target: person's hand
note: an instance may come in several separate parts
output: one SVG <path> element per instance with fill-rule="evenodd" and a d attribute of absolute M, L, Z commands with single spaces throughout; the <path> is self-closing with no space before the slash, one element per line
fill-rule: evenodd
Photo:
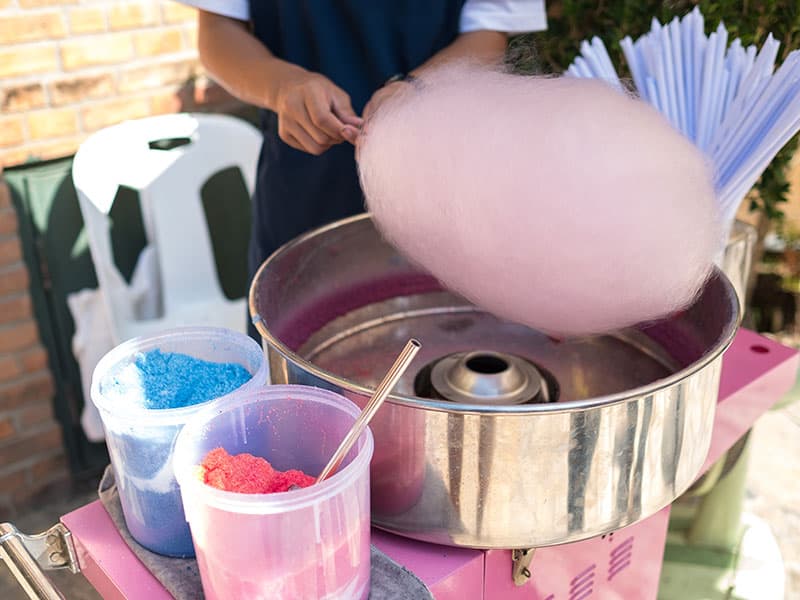
<path fill-rule="evenodd" d="M 354 144 L 363 121 L 355 114 L 348 94 L 323 75 L 292 66 L 284 73 L 276 95 L 275 110 L 278 116 L 280 138 L 289 145 L 297 149 L 315 155 L 320 155 L 332 146 L 346 140 Z"/>

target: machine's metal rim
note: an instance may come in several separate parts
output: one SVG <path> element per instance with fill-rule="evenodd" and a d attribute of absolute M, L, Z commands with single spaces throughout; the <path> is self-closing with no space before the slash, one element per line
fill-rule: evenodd
<path fill-rule="evenodd" d="M 539 404 L 527 404 L 500 406 L 496 405 L 477 405 L 429 399 L 399 394 L 391 394 L 385 402 L 434 411 L 461 414 L 480 414 L 510 416 L 537 414 L 548 414 L 578 411 L 612 405 L 640 399 L 675 385 L 700 371 L 718 358 L 732 343 L 741 322 L 742 317 L 737 294 L 729 280 L 719 268 L 715 266 L 713 274 L 719 278 L 728 292 L 727 296 L 733 312 L 737 317 L 722 334 L 719 341 L 699 360 L 688 367 L 647 385 L 631 389 L 624 392 L 587 399 Z M 256 309 L 256 285 L 251 285 L 248 297 L 249 310 L 252 321 L 262 337 L 285 358 L 302 367 L 311 374 L 349 392 L 370 396 L 374 390 L 347 380 L 310 363 L 294 352 L 274 336 Z M 262 273 L 279 254 L 334 229 L 353 223 L 372 219 L 368 212 L 334 222 L 301 235 L 285 244 L 264 261 L 253 278 L 254 283 L 259 280 Z"/>

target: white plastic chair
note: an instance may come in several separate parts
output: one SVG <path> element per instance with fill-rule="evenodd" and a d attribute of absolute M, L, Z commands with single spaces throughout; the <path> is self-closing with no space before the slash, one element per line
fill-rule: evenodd
<path fill-rule="evenodd" d="M 116 343 L 163 329 L 182 325 L 205 324 L 246 332 L 246 298 L 228 300 L 223 294 L 217 273 L 213 250 L 200 194 L 203 185 L 214 174 L 231 167 L 240 169 L 250 196 L 254 189 L 257 161 L 262 138 L 259 131 L 244 121 L 227 115 L 175 114 L 128 121 L 96 132 L 81 145 L 74 159 L 72 172 L 93 260 Z M 136 312 L 132 292 L 115 266 L 111 245 L 109 212 L 120 185 L 138 190 L 147 244 L 155 253 L 163 314 L 156 319 L 142 319 Z M 189 142 L 166 149 L 155 148 L 153 142 L 184 139 Z"/>

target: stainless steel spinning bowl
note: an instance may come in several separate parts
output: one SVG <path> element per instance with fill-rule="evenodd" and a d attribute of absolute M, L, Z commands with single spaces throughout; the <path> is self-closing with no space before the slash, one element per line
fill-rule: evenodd
<path fill-rule="evenodd" d="M 498 319 L 443 290 L 434 279 L 408 263 L 380 237 L 367 214 L 314 231 L 284 246 L 261 266 L 250 292 L 250 311 L 264 338 L 274 382 L 310 384 L 338 391 L 362 406 L 407 339 L 414 336 L 422 341 L 422 352 L 372 423 L 376 445 L 371 474 L 373 524 L 411 538 L 448 545 L 483 548 L 528 548 L 576 541 L 617 529 L 653 514 L 679 496 L 696 478 L 709 448 L 723 352 L 731 342 L 738 325 L 739 304 L 728 278 L 716 271 L 694 305 L 666 321 L 597 337 L 559 342 L 530 329 Z"/>

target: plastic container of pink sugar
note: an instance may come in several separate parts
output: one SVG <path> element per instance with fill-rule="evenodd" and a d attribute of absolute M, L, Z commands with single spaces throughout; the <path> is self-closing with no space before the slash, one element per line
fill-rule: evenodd
<path fill-rule="evenodd" d="M 351 450 L 339 470 L 323 482 L 305 488 L 269 494 L 227 492 L 205 484 L 201 464 L 210 451 L 221 448 L 231 455 L 246 453 L 266 459 L 278 471 L 298 469 L 314 477 L 320 473 L 357 418 L 361 410 L 347 398 L 327 390 L 297 385 L 275 385 L 231 396 L 194 416 L 184 427 L 177 439 L 173 463 L 197 557 L 206 600 L 304 599 L 349 600 L 365 599 L 369 596 L 370 552 L 369 464 L 373 453 L 372 433 L 367 429 Z"/>

